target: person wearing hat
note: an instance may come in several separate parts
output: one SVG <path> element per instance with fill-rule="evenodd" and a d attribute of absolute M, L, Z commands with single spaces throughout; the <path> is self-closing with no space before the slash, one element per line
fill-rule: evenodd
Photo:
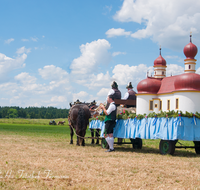
<path fill-rule="evenodd" d="M 136 100 L 136 94 L 135 96 L 136 92 L 134 90 L 133 92 L 133 87 L 130 81 L 126 87 L 128 91 L 126 92 L 123 99 L 125 100 L 129 99 L 132 100 Z"/>
<path fill-rule="evenodd" d="M 116 124 L 116 117 L 117 109 L 114 101 L 114 97 L 113 95 L 109 95 L 107 98 L 107 100 L 109 104 L 109 106 L 107 110 L 103 104 L 100 105 L 101 109 L 103 109 L 103 110 L 106 115 L 104 122 L 105 122 L 105 127 L 104 136 L 109 146 L 109 149 L 105 152 L 110 152 L 115 151 L 113 146 L 114 144 L 113 130 Z"/>
<path fill-rule="evenodd" d="M 108 96 L 111 95 L 113 95 L 114 99 L 121 99 L 121 93 L 119 89 L 118 90 L 118 85 L 114 80 L 113 83 L 111 85 L 112 89 L 110 89 L 109 93 L 108 91 Z M 108 108 L 109 104 L 107 101 L 107 105 L 106 108 Z M 115 105 L 118 106 L 120 105 Z"/>

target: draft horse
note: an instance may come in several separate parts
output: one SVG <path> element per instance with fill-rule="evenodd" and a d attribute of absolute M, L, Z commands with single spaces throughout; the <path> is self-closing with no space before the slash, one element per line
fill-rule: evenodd
<path fill-rule="evenodd" d="M 74 133 L 73 129 L 75 130 L 77 137 L 77 145 L 81 146 L 79 145 L 85 146 L 85 142 L 84 137 L 86 133 L 87 126 L 89 123 L 89 119 L 91 116 L 91 114 L 88 106 L 84 104 L 77 104 L 73 106 L 72 106 L 70 110 L 68 119 L 69 123 L 69 126 L 71 131 L 70 136 L 71 134 L 71 139 L 70 144 L 73 144 L 73 137 Z"/>

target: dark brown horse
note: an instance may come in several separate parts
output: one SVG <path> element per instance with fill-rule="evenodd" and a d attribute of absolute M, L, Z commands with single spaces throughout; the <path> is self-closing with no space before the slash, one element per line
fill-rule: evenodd
<path fill-rule="evenodd" d="M 71 139 L 70 144 L 73 144 L 73 136 L 74 134 L 73 127 L 77 135 L 77 145 L 81 145 L 83 146 L 85 145 L 85 141 L 83 137 L 85 136 L 86 132 L 87 126 L 89 123 L 89 119 L 91 116 L 91 114 L 88 106 L 84 104 L 76 104 L 71 107 L 68 119 L 71 132 L 70 135 L 71 135 Z"/>

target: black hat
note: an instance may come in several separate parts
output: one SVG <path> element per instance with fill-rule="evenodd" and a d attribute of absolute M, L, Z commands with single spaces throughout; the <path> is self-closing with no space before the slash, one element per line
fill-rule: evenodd
<path fill-rule="evenodd" d="M 128 90 L 128 88 L 132 89 L 133 87 L 131 83 L 130 81 L 126 87 Z"/>
<path fill-rule="evenodd" d="M 117 89 L 118 89 L 118 86 L 116 82 L 114 80 L 111 86 L 112 88 Z"/>

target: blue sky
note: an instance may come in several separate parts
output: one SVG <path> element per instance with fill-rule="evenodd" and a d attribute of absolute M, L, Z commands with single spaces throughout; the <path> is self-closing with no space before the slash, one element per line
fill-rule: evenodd
<path fill-rule="evenodd" d="M 116 80 L 123 95 L 126 91 L 126 84 L 131 81 L 136 92 L 138 82 L 145 78 L 147 71 L 153 74 L 153 62 L 159 55 L 159 47 L 162 46 L 162 56 L 167 60 L 167 75 L 174 75 L 184 73 L 184 61 L 185 57 L 183 51 L 184 46 L 189 43 L 189 36 L 191 31 L 193 36 L 193 43 L 198 47 L 200 43 L 200 27 L 199 23 L 200 15 L 200 2 L 193 0 L 189 1 L 185 0 L 111 0 L 103 0 L 99 1 L 89 0 L 60 1 L 50 0 L 36 0 L 32 1 L 22 0 L 0 0 L 0 4 L 2 8 L 0 14 L 1 20 L 0 43 L 0 106 L 18 106 L 22 107 L 35 106 L 52 106 L 60 108 L 69 108 L 69 103 L 78 99 L 89 102 L 94 100 L 104 103 L 112 81 Z M 197 60 L 196 71 L 200 74 L 199 62 Z M 199 53 L 195 58 L 199 60 Z"/>

